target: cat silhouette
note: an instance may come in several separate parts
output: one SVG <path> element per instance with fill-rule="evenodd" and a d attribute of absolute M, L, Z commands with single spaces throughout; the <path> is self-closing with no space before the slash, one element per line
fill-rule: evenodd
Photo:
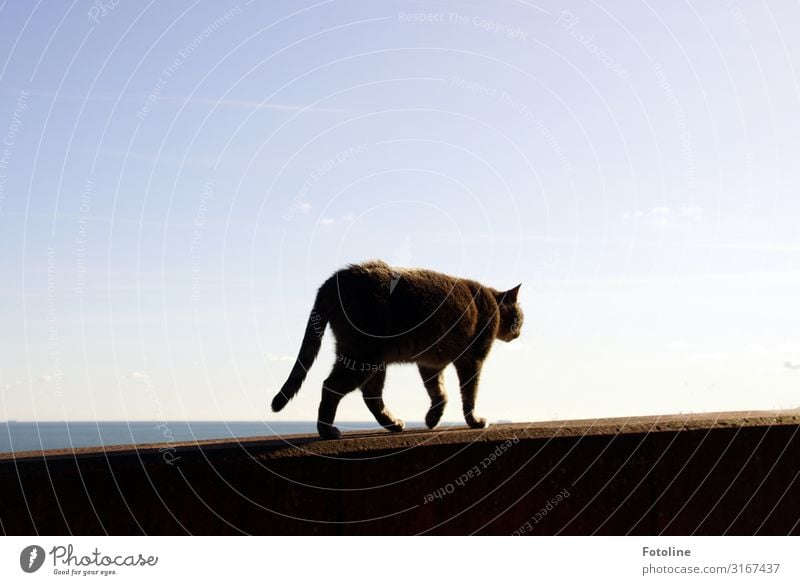
<path fill-rule="evenodd" d="M 475 416 L 474 409 L 482 366 L 495 340 L 512 341 L 520 335 L 524 315 L 516 300 L 521 284 L 507 291 L 499 291 L 475 281 L 428 270 L 391 267 L 379 259 L 357 264 L 352 264 L 336 272 L 320 286 L 308 320 L 297 359 L 286 381 L 272 402 L 272 411 L 279 412 L 297 394 L 318 353 L 326 326 L 330 325 L 336 339 L 336 361 L 323 386 L 317 425 L 320 436 L 327 439 L 339 438 L 342 433 L 333 425 L 339 401 L 346 394 L 360 387 L 366 405 L 381 426 L 399 433 L 405 425 L 385 407 L 382 395 L 387 365 L 393 363 L 416 363 L 431 400 L 425 419 L 427 426 L 432 429 L 440 422 L 447 400 L 443 379 L 443 369 L 451 363 L 455 366 L 459 379 L 464 417 L 470 428 L 484 428 L 487 420 Z"/>

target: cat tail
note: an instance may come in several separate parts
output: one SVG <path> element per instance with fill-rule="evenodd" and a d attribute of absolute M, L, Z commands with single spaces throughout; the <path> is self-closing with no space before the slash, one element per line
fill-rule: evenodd
<path fill-rule="evenodd" d="M 327 299 L 330 287 L 330 281 L 324 284 L 319 290 L 309 317 L 297 359 L 289 376 L 279 392 L 273 399 L 271 406 L 273 412 L 280 412 L 294 396 L 298 393 L 303 382 L 319 351 L 323 334 L 328 323 L 330 314 Z"/>

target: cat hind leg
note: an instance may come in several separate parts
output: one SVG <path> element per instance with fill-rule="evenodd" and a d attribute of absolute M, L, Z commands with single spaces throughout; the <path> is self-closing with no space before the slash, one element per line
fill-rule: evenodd
<path fill-rule="evenodd" d="M 396 418 L 385 406 L 382 395 L 386 373 L 384 369 L 372 375 L 361 387 L 364 402 L 379 424 L 388 430 L 394 432 L 400 432 L 406 427 L 402 420 Z"/>
<path fill-rule="evenodd" d="M 446 393 L 444 389 L 443 374 L 442 369 L 429 367 L 422 365 L 417 365 L 423 380 L 423 382 L 431 400 L 431 405 L 425 417 L 426 426 L 431 429 L 437 426 L 443 414 L 447 401 Z"/>
<path fill-rule="evenodd" d="M 341 437 L 341 433 L 333 424 L 339 403 L 344 395 L 354 390 L 362 384 L 369 374 L 351 369 L 341 363 L 336 363 L 328 377 L 323 383 L 322 396 L 319 408 L 317 428 L 320 436 L 324 439 L 337 439 Z"/>

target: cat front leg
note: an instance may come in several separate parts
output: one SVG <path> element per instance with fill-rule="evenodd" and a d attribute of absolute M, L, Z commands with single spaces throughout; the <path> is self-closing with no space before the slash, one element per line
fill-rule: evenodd
<path fill-rule="evenodd" d="M 472 358 L 465 357 L 458 360 L 455 364 L 459 379 L 461 391 L 463 411 L 468 426 L 472 428 L 484 428 L 488 425 L 485 418 L 475 417 L 474 412 L 475 404 L 482 365 L 482 361 Z"/>

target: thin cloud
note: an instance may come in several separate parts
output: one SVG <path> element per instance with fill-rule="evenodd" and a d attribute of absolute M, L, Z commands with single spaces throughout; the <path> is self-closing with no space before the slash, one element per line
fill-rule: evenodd
<path fill-rule="evenodd" d="M 676 341 L 668 344 L 667 349 L 674 351 L 684 351 L 690 349 L 690 344 L 686 342 Z"/>
<path fill-rule="evenodd" d="M 109 147 L 97 148 L 90 148 L 78 147 L 73 150 L 84 154 L 88 154 L 100 158 L 107 158 L 130 161 L 157 162 L 163 164 L 177 165 L 196 166 L 207 168 L 214 168 L 218 166 L 220 159 L 225 157 L 213 156 L 200 157 L 196 156 L 186 156 L 186 157 L 164 153 L 157 155 L 156 153 L 131 151 Z"/>
<path fill-rule="evenodd" d="M 728 354 L 721 352 L 711 352 L 709 353 L 696 353 L 691 356 L 693 360 L 697 361 L 714 362 L 723 362 L 728 360 L 729 358 Z"/>
<path fill-rule="evenodd" d="M 661 226 L 672 225 L 676 224 L 680 225 L 701 223 L 703 220 L 704 208 L 696 206 L 683 206 L 675 209 L 664 206 L 660 206 L 652 209 L 648 215 L 653 219 L 655 223 Z"/>
<path fill-rule="evenodd" d="M 175 96 L 158 96 L 156 103 L 161 102 L 186 103 L 197 105 L 214 105 L 218 107 L 259 110 L 300 111 L 331 113 L 352 113 L 352 111 L 340 108 L 310 107 L 303 105 L 271 102 L 263 103 L 259 101 L 235 99 L 219 99 L 203 97 Z M 88 96 L 83 94 L 66 92 L 56 92 L 49 90 L 28 90 L 27 95 L 35 97 L 41 97 L 64 100 L 95 102 L 114 102 L 118 101 L 127 102 L 143 103 L 149 96 L 145 94 L 127 94 L 121 97 L 117 94 L 93 94 Z M 18 96 L 21 90 L 1 90 L 0 95 L 11 96 Z"/>
<path fill-rule="evenodd" d="M 679 207 L 678 212 L 679 217 L 684 218 L 691 222 L 698 222 L 703 220 L 704 209 L 702 207 L 692 206 L 688 206 L 686 207 Z"/>
<path fill-rule="evenodd" d="M 351 223 L 355 220 L 354 213 L 350 212 L 337 219 L 337 218 L 328 217 L 320 219 L 318 222 L 321 225 L 327 227 L 332 226 L 338 223 Z"/>
<path fill-rule="evenodd" d="M 228 99 L 224 100 L 220 100 L 212 98 L 204 98 L 180 96 L 159 96 L 158 101 L 165 101 L 181 103 L 189 103 L 197 105 L 212 105 L 220 107 L 257 110 L 303 111 L 329 113 L 352 113 L 351 111 L 339 108 L 311 107 L 293 104 L 267 103 L 257 101 Z M 140 96 L 141 99 L 146 99 L 147 96 Z"/>
<path fill-rule="evenodd" d="M 410 239 L 407 235 L 400 245 L 392 250 L 393 262 L 395 265 L 402 266 L 407 266 L 411 263 L 412 255 L 412 244 Z"/>
<path fill-rule="evenodd" d="M 800 245 L 780 244 L 767 244 L 756 242 L 743 242 L 693 241 L 683 240 L 674 242 L 654 239 L 607 239 L 557 236 L 542 234 L 520 234 L 486 233 L 476 232 L 472 233 L 443 231 L 436 234 L 443 239 L 449 239 L 456 237 L 465 240 L 474 240 L 481 241 L 542 242 L 558 244 L 580 245 L 619 245 L 643 247 L 648 246 L 663 248 L 713 250 L 735 250 L 761 252 L 770 252 L 781 251 L 795 253 L 800 253 Z M 749 276 L 757 276 L 769 273 L 764 272 L 758 273 L 750 272 L 736 277 Z M 786 271 L 778 274 L 791 274 L 796 276 L 795 272 Z"/>
<path fill-rule="evenodd" d="M 695 224 L 703 222 L 704 216 L 704 208 L 697 206 L 688 205 L 675 208 L 664 206 L 659 206 L 652 208 L 648 213 L 641 210 L 629 211 L 624 212 L 622 216 L 623 221 L 629 221 L 632 219 L 647 218 L 654 224 L 663 227 L 670 225 L 676 225 Z"/>
<path fill-rule="evenodd" d="M 761 355 L 769 353 L 769 349 L 761 344 L 751 344 L 745 349 L 740 352 L 742 353 L 752 355 Z"/>

